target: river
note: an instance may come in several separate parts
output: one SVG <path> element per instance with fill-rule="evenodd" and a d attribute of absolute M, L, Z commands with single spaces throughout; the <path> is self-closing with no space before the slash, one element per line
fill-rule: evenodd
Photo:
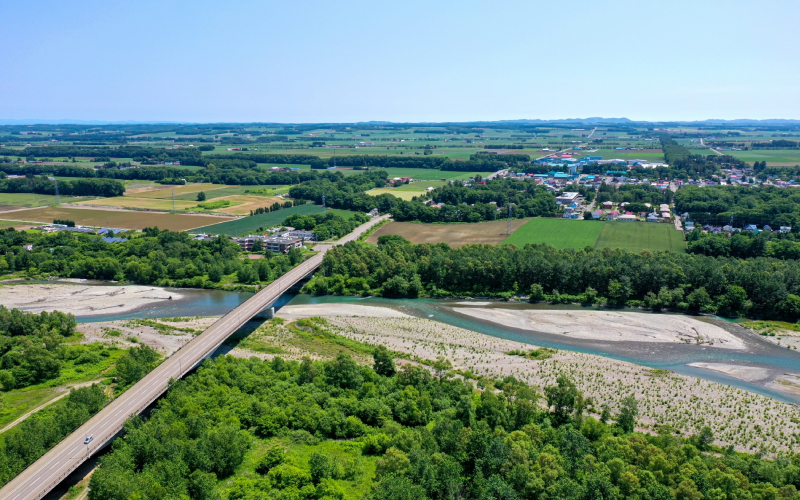
<path fill-rule="evenodd" d="M 465 301 L 426 299 L 396 299 L 323 296 L 312 296 L 297 293 L 299 286 L 295 287 L 280 298 L 275 306 L 332 303 L 354 303 L 392 308 L 413 316 L 427 318 L 492 336 L 552 348 L 576 351 L 609 357 L 650 367 L 665 369 L 734 386 L 787 402 L 800 404 L 800 397 L 771 389 L 758 382 L 748 382 L 716 372 L 687 365 L 699 362 L 734 364 L 765 368 L 770 372 L 770 378 L 788 372 L 800 373 L 800 354 L 773 344 L 734 322 L 708 317 L 696 318 L 724 328 L 745 342 L 747 347 L 744 351 L 670 343 L 608 342 L 574 338 L 508 327 L 460 314 L 453 308 L 464 307 Z M 183 299 L 161 302 L 138 311 L 124 314 L 77 319 L 88 322 L 148 317 L 205 316 L 225 314 L 253 294 L 242 292 L 226 292 L 215 290 L 182 290 Z M 583 306 L 498 302 L 492 302 L 490 307 L 509 309 L 559 309 L 586 310 Z M 664 313 L 650 313 L 655 317 Z"/>

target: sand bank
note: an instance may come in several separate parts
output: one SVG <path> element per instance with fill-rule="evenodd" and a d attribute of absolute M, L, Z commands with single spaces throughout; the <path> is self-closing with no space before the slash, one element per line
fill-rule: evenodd
<path fill-rule="evenodd" d="M 780 375 L 767 385 L 768 387 L 795 395 L 800 396 L 800 376 L 792 373 L 785 373 Z"/>
<path fill-rule="evenodd" d="M 687 366 L 697 367 L 718 372 L 744 381 L 751 382 L 768 378 L 770 375 L 770 371 L 764 368 L 730 364 L 716 363 L 697 362 L 695 363 L 689 363 Z"/>
<path fill-rule="evenodd" d="M 174 291 L 156 287 L 132 285 L 116 286 L 95 286 L 52 284 L 34 284 L 30 285 L 0 286 L 0 303 L 9 309 L 16 308 L 34 313 L 56 310 L 82 317 L 124 313 L 136 310 L 141 307 L 166 300 L 176 300 L 183 297 Z"/>
<path fill-rule="evenodd" d="M 741 350 L 745 349 L 744 342 L 732 334 L 717 326 L 702 322 L 690 317 L 677 315 L 659 315 L 631 312 L 601 311 L 529 310 L 513 310 L 498 308 L 477 308 L 455 307 L 454 311 L 468 316 L 514 328 L 589 340 L 696 344 L 709 345 L 714 347 Z"/>
<path fill-rule="evenodd" d="M 705 425 L 710 425 L 718 444 L 725 445 L 732 444 L 739 450 L 752 450 L 763 444 L 770 453 L 791 449 L 800 433 L 800 409 L 793 405 L 711 381 L 647 368 L 639 365 L 595 355 L 563 350 L 555 351 L 550 358 L 538 360 L 507 353 L 512 350 L 531 350 L 536 346 L 494 337 L 430 320 L 412 317 L 402 318 L 341 317 L 328 319 L 328 325 L 334 333 L 374 345 L 383 344 L 392 350 L 404 352 L 429 360 L 443 355 L 451 360 L 456 368 L 497 379 L 511 375 L 540 388 L 554 384 L 560 373 L 568 374 L 581 390 L 594 400 L 595 410 L 607 404 L 615 414 L 621 398 L 628 394 L 634 394 L 639 402 L 641 426 L 654 431 L 659 424 L 670 424 L 685 436 L 695 434 Z M 786 379 L 781 385 L 796 384 L 800 391 L 800 378 Z M 781 438 L 776 429 L 782 430 L 788 437 Z"/>
<path fill-rule="evenodd" d="M 285 306 L 281 308 L 275 315 L 288 320 L 293 320 L 310 317 L 364 316 L 386 318 L 410 317 L 403 313 L 387 307 L 368 306 L 352 303 L 350 304 L 344 303 L 338 304 L 316 304 Z"/>

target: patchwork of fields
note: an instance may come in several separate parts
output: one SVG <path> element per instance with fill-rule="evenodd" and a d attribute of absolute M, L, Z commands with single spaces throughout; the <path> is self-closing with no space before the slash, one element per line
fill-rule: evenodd
<path fill-rule="evenodd" d="M 0 220 L 19 220 L 34 221 L 40 223 L 52 223 L 54 219 L 64 219 L 73 220 L 78 225 L 82 225 L 102 227 L 113 227 L 129 229 L 141 229 L 154 226 L 175 231 L 183 231 L 215 223 L 227 219 L 218 216 L 187 214 L 179 214 L 152 212 L 143 212 L 119 210 L 108 210 L 54 207 L 43 207 L 34 209 L 3 213 L 0 213 Z"/>
<path fill-rule="evenodd" d="M 203 233 L 215 235 L 220 234 L 234 236 L 251 233 L 260 227 L 267 228 L 281 224 L 285 218 L 291 215 L 298 214 L 305 215 L 322 212 L 322 207 L 314 204 L 307 204 L 242 218 L 200 228 L 195 233 Z"/>
<path fill-rule="evenodd" d="M 52 195 L 47 195 L 31 193 L 0 193 L 0 206 L 19 207 L 38 207 L 51 205 L 55 205 L 56 201 L 56 197 Z M 86 198 L 72 197 L 61 196 L 61 203 L 72 203 L 78 201 L 86 200 Z"/>
<path fill-rule="evenodd" d="M 722 154 L 730 155 L 751 164 L 757 161 L 766 161 L 768 166 L 789 166 L 800 165 L 800 150 L 751 150 L 749 151 L 723 151 Z"/>

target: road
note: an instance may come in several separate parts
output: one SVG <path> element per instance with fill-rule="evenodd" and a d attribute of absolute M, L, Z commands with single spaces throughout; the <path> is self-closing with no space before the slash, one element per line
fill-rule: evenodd
<path fill-rule="evenodd" d="M 146 408 L 166 391 L 171 380 L 180 378 L 213 352 L 233 333 L 252 317 L 271 304 L 289 288 L 319 267 L 325 253 L 330 247 L 325 246 L 316 254 L 288 272 L 220 319 L 165 361 L 20 474 L 0 490 L 0 500 L 38 500 L 53 488 L 92 454 L 116 436 L 130 416 L 137 414 Z M 390 216 L 386 215 L 371 220 L 336 243 L 341 244 L 354 240 L 371 227 Z M 88 445 L 83 443 L 87 436 L 94 436 Z"/>

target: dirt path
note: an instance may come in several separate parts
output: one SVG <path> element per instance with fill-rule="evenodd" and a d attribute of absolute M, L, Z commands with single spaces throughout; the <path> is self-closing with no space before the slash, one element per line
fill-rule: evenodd
<path fill-rule="evenodd" d="M 26 413 L 0 430 L 0 434 L 4 433 L 28 418 L 33 414 L 56 402 L 70 394 L 70 389 L 79 388 L 88 386 L 101 381 L 99 380 L 95 380 L 64 387 L 68 390 L 41 405 Z"/>

